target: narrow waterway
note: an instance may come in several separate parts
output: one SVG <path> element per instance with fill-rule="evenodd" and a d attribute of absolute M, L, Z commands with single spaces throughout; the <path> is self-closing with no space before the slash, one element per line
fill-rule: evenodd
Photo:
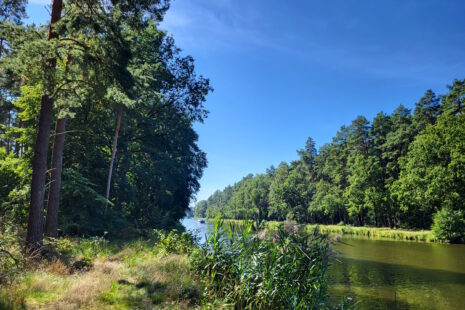
<path fill-rule="evenodd" d="M 329 292 L 332 300 L 336 301 L 345 296 L 354 296 L 360 309 L 465 309 L 465 245 L 454 245 L 431 243 L 421 243 L 385 240 L 375 240 L 355 238 L 342 238 L 341 242 L 333 244 L 333 253 L 328 272 Z M 182 222 L 186 229 L 194 232 L 204 241 L 205 236 L 211 229 L 211 223 L 202 224 L 193 219 L 184 219 Z"/>
<path fill-rule="evenodd" d="M 330 295 L 334 299 L 349 295 L 355 296 L 360 303 L 360 309 L 465 309 L 465 246 L 431 243 L 421 243 L 385 240 L 373 240 L 349 238 L 343 238 L 340 243 L 336 243 L 333 247 L 336 253 L 331 261 L 329 272 Z"/>

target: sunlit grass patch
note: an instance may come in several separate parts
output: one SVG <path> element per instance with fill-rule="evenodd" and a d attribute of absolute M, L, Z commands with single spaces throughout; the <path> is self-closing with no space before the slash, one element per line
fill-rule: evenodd
<path fill-rule="evenodd" d="M 151 302 L 143 288 L 139 288 L 132 284 L 128 282 L 120 281 L 113 281 L 110 290 L 104 292 L 100 294 L 100 299 L 103 305 L 109 305 L 114 306 L 120 309 L 146 308 L 151 305 Z"/>
<path fill-rule="evenodd" d="M 155 254 L 151 256 L 146 256 L 144 260 L 139 260 L 138 263 L 131 259 L 130 264 L 136 268 L 131 268 L 127 269 L 127 277 L 134 280 L 136 287 L 144 288 L 147 294 L 154 304 L 179 302 L 188 305 L 193 305 L 199 302 L 201 295 L 202 287 L 198 280 L 194 278 L 190 270 L 186 255 L 173 254 L 161 257 Z"/>
<path fill-rule="evenodd" d="M 110 245 L 100 239 L 95 238 L 89 241 L 83 240 L 58 239 L 52 241 L 59 253 L 71 259 L 66 263 L 58 259 L 54 259 L 50 262 L 44 261 L 24 270 L 10 285 L 0 286 L 0 309 L 46 308 L 53 309 L 148 309 L 152 308 L 181 309 L 192 308 L 200 303 L 202 288 L 198 281 L 194 279 L 188 263 L 186 254 L 170 254 L 149 240 L 140 240 L 122 244 Z M 88 262 L 91 267 L 80 270 L 72 269 L 73 262 L 78 259 Z"/>
<path fill-rule="evenodd" d="M 376 227 L 362 227 L 333 225 L 306 225 L 306 230 L 311 231 L 317 226 L 318 226 L 321 232 L 330 234 L 345 235 L 349 235 L 365 237 L 375 239 L 387 239 L 408 241 L 427 242 L 433 242 L 437 241 L 434 236 L 432 232 L 427 230 L 417 230 L 419 231 L 386 228 Z"/>

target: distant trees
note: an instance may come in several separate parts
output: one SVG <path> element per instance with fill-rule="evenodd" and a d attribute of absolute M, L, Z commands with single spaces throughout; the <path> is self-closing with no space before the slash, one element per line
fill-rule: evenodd
<path fill-rule="evenodd" d="M 451 109 L 447 108 L 451 102 L 461 101 L 459 90 L 455 96 L 450 93 L 445 96 L 443 102 L 444 111 L 438 118 L 436 123 L 425 128 L 410 145 L 408 154 L 400 162 L 400 176 L 394 183 L 392 189 L 392 195 L 399 203 L 399 207 L 402 212 L 403 220 L 413 226 L 428 227 L 432 224 L 432 214 L 446 208 L 453 210 L 464 210 L 465 206 L 465 147 L 464 143 L 465 133 L 465 117 L 463 113 L 457 113 L 453 104 Z"/>
<path fill-rule="evenodd" d="M 240 219 L 251 214 L 231 210 L 252 210 L 250 201 L 244 199 L 234 200 L 230 197 L 246 197 L 253 191 L 248 187 L 257 179 L 268 177 L 267 182 L 260 183 L 262 193 L 268 192 L 267 196 L 261 195 L 263 205 L 267 206 L 266 220 L 293 219 L 302 223 L 344 223 L 348 224 L 429 229 L 434 221 L 435 233 L 444 230 L 446 237 L 440 237 L 454 241 L 463 237 L 455 227 L 464 220 L 465 203 L 465 118 L 463 113 L 465 101 L 465 82 L 456 80 L 449 88 L 449 93 L 437 97 L 430 89 L 416 104 L 413 112 L 401 105 L 390 115 L 381 112 L 376 115 L 371 123 L 364 116 L 359 116 L 348 126 L 343 126 L 330 143 L 324 145 L 316 153 L 313 140 L 309 138 L 304 149 L 298 151 L 299 159 L 290 163 L 281 163 L 278 168 L 269 169 L 270 173 L 247 177 L 234 185 L 217 192 L 205 201 L 201 201 L 197 204 L 207 216 L 219 213 L 226 217 Z"/>

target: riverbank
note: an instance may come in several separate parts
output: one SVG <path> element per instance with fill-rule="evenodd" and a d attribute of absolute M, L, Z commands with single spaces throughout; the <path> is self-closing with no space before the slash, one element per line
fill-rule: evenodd
<path fill-rule="evenodd" d="M 60 255 L 56 258 L 36 261 L 29 259 L 24 261 L 20 270 L 0 286 L 0 309 L 145 309 L 149 308 L 172 309 L 192 309 L 199 306 L 203 288 L 200 280 L 192 273 L 186 253 L 176 253 L 174 249 L 144 241 L 135 241 L 124 244 L 110 244 L 103 239 L 59 239 L 54 246 Z"/>
<path fill-rule="evenodd" d="M 438 242 L 431 230 L 421 230 L 417 231 L 375 227 L 359 227 L 349 226 L 329 225 L 306 225 L 306 229 L 314 230 L 316 226 L 318 226 L 321 232 L 330 234 L 343 235 L 348 235 L 364 237 L 376 239 L 387 239 L 403 241 L 432 242 Z"/>
<path fill-rule="evenodd" d="M 229 238 L 221 228 L 222 223 L 218 219 L 204 246 L 199 246 L 197 237 L 189 233 L 154 231 L 149 238 L 130 241 L 109 241 L 100 237 L 47 239 L 36 256 L 28 256 L 20 251 L 19 244 L 11 243 L 8 249 L 2 251 L 12 256 L 0 257 L 0 267 L 11 261 L 10 269 L 0 268 L 0 309 L 224 309 L 284 309 L 289 305 L 293 308 L 332 308 L 327 294 L 326 273 L 328 262 L 329 244 L 325 235 L 316 233 L 311 237 L 283 230 L 276 239 L 256 238 L 253 230 L 243 230 L 240 238 Z M 347 309 L 353 303 L 344 297 L 334 301 L 334 307 Z M 255 264 L 257 256 L 265 263 Z"/>
<path fill-rule="evenodd" d="M 300 227 L 304 226 L 304 229 L 310 232 L 314 230 L 317 226 L 321 232 L 336 236 L 350 236 L 363 237 L 373 239 L 385 239 L 401 241 L 432 242 L 438 242 L 438 241 L 431 230 L 413 230 L 393 229 L 385 227 L 361 227 L 345 225 L 323 225 L 308 224 L 304 225 L 295 225 Z M 274 230 L 284 222 L 273 221 L 269 221 L 265 223 L 267 229 Z M 225 223 L 234 223 L 238 224 L 242 222 L 241 220 L 224 219 Z M 210 221 L 215 221 L 212 219 L 207 219 Z"/>

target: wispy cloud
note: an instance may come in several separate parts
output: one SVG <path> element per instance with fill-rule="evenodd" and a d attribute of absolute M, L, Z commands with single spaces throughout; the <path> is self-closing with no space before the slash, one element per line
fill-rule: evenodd
<path fill-rule="evenodd" d="M 177 40 L 187 44 L 189 49 L 215 49 L 242 50 L 246 48 L 270 46 L 270 40 L 262 30 L 258 27 L 260 14 L 250 5 L 242 6 L 241 4 L 240 11 L 237 5 L 232 1 L 201 1 L 179 2 L 174 2 L 163 23 L 162 27 L 175 34 Z"/>
<path fill-rule="evenodd" d="M 330 16 L 309 15 L 287 16 L 276 20 L 276 16 L 266 15 L 271 4 L 256 1 L 204 0 L 193 0 L 191 1 L 174 1 L 162 26 L 173 34 L 182 47 L 191 52 L 199 53 L 226 52 L 248 53 L 253 49 L 262 49 L 262 53 L 270 52 L 283 54 L 283 59 L 289 57 L 302 61 L 302 64 L 315 63 L 337 71 L 352 71 L 356 74 L 367 74 L 377 78 L 415 79 L 419 81 L 429 81 L 435 79 L 430 72 L 446 73 L 462 63 L 446 63 L 433 57 L 428 50 L 416 50 L 408 46 L 398 46 L 396 41 L 385 42 L 379 38 L 366 37 L 366 20 L 361 20 L 356 16 L 344 14 L 343 10 Z M 299 27 L 289 25 L 294 19 L 304 19 Z M 453 49 L 449 47 L 446 53 L 453 53 Z"/>

